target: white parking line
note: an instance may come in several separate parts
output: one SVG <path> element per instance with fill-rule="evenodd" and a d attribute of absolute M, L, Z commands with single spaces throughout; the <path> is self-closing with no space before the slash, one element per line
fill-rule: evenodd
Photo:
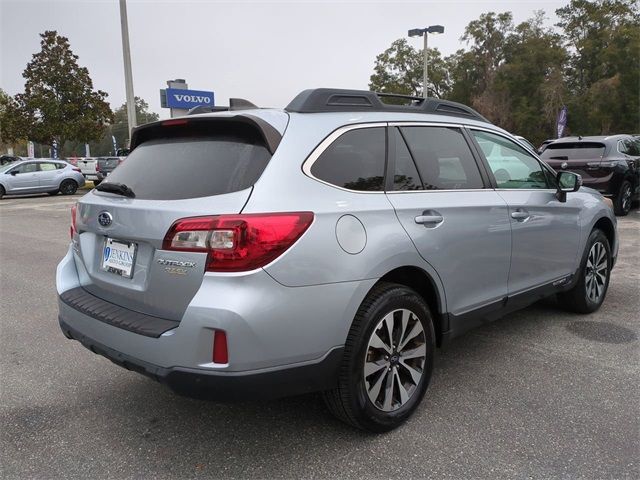
<path fill-rule="evenodd" d="M 31 203 L 25 203 L 17 201 L 11 202 L 0 201 L 0 212 L 7 212 L 27 210 L 48 210 L 55 209 L 55 210 L 68 208 L 75 203 L 78 199 L 65 199 L 63 200 L 51 200 L 47 202 Z"/>

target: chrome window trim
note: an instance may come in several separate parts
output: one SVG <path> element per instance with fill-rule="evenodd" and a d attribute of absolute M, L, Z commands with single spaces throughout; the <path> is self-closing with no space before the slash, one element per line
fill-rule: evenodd
<path fill-rule="evenodd" d="M 384 194 L 385 190 L 377 191 L 361 191 L 348 189 L 325 181 L 316 177 L 310 172 L 313 165 L 327 148 L 332 144 L 340 137 L 347 132 L 358 129 L 371 128 L 385 128 L 388 126 L 387 122 L 374 122 L 372 123 L 363 123 L 347 125 L 338 128 L 332 132 L 323 140 L 314 149 L 303 163 L 302 170 L 305 175 L 310 178 L 321 183 L 340 190 L 352 193 L 361 194 Z"/>

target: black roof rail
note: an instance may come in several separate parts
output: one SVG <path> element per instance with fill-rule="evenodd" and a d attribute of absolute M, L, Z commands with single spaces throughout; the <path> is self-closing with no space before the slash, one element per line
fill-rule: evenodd
<path fill-rule="evenodd" d="M 357 90 L 322 88 L 305 90 L 296 96 L 285 109 L 287 112 L 306 113 L 337 112 L 367 111 L 434 114 L 463 117 L 489 123 L 487 119 L 468 106 L 455 102 L 434 98 L 425 99 L 421 97 L 388 93 L 380 93 L 363 90 Z M 394 98 L 409 100 L 408 104 L 400 105 L 385 103 L 381 99 Z"/>

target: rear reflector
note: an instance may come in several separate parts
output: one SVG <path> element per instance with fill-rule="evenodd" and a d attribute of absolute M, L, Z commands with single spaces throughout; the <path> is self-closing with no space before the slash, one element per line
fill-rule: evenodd
<path fill-rule="evenodd" d="M 226 332 L 221 330 L 214 330 L 213 353 L 213 363 L 220 364 L 228 364 L 228 352 L 227 343 Z"/>
<path fill-rule="evenodd" d="M 166 234 L 163 244 L 163 250 L 199 252 L 207 253 L 206 271 L 230 272 L 248 271 L 262 267 L 277 258 L 296 242 L 312 223 L 314 216 L 312 212 L 292 212 L 288 213 L 226 215 L 184 218 L 175 222 Z"/>

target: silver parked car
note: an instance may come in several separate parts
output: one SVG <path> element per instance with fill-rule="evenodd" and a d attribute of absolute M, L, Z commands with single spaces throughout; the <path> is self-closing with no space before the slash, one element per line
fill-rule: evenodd
<path fill-rule="evenodd" d="M 61 160 L 43 159 L 29 159 L 11 163 L 0 168 L 0 198 L 6 195 L 45 193 L 55 195 L 60 192 L 65 195 L 73 195 L 79 187 L 84 186 L 85 180 L 79 168 Z"/>
<path fill-rule="evenodd" d="M 72 210 L 71 246 L 56 270 L 60 325 L 64 334 L 117 364 L 165 383 L 179 391 L 223 399 L 273 397 L 321 390 L 331 411 L 353 426 L 377 432 L 393 429 L 409 417 L 422 400 L 431 376 L 435 349 L 470 328 L 557 293 L 563 306 L 583 314 L 597 310 L 604 300 L 618 248 L 615 215 L 599 193 L 581 186 L 579 175 L 553 171 L 507 133 L 463 105 L 436 99 L 412 99 L 409 106 L 383 104 L 385 96 L 365 91 L 318 89 L 302 92 L 283 110 L 253 108 L 249 102 L 232 100 L 229 111 L 197 114 L 148 124 L 133 131 L 130 156 L 103 183 L 82 198 Z"/>

